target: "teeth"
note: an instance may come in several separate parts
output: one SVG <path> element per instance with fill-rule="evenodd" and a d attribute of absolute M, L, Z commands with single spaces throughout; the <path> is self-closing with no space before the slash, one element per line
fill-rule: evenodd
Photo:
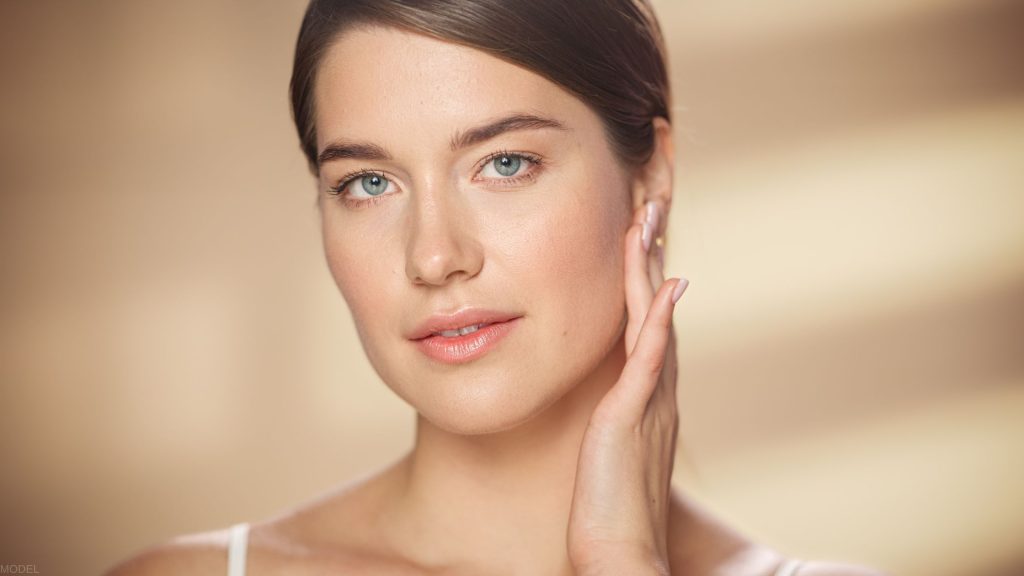
<path fill-rule="evenodd" d="M 468 334 L 475 332 L 481 328 L 490 325 L 487 323 L 483 323 L 481 324 L 473 325 L 454 330 L 446 330 L 434 334 L 446 337 L 455 337 Z"/>

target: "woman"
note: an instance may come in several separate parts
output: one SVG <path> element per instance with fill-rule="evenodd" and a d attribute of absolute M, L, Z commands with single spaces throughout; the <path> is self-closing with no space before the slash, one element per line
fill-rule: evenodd
<path fill-rule="evenodd" d="M 662 237 L 672 195 L 673 159 L 669 89 L 659 29 L 647 2 L 624 0 L 312 0 L 301 27 L 292 79 L 292 107 L 302 147 L 317 181 L 324 247 L 329 268 L 352 313 L 365 353 L 384 382 L 418 411 L 414 448 L 392 466 L 274 518 L 218 532 L 182 537 L 133 557 L 110 574 L 525 574 L 864 575 L 876 572 L 849 566 L 789 560 L 721 525 L 670 485 L 676 438 L 676 354 L 671 319 L 687 280 L 663 277 Z"/>

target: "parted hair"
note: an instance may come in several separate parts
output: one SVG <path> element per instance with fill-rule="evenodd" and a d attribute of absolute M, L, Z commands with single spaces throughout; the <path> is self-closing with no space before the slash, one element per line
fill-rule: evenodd
<path fill-rule="evenodd" d="M 314 90 L 318 69 L 327 51 L 346 30 L 358 25 L 379 25 L 393 27 L 474 48 L 537 73 L 575 95 L 601 118 L 606 135 L 618 159 L 625 166 L 637 166 L 649 160 L 654 148 L 653 118 L 660 116 L 670 121 L 670 91 L 664 40 L 649 0 L 310 0 L 298 36 L 290 85 L 291 109 L 302 149 L 313 175 L 319 175 Z"/>

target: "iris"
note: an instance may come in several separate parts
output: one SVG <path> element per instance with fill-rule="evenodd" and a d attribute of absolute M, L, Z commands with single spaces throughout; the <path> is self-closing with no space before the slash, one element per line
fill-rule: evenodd
<path fill-rule="evenodd" d="M 388 180 L 380 175 L 373 174 L 373 175 L 364 176 L 360 180 L 362 188 L 368 193 L 375 196 L 385 192 L 387 188 Z"/>
<path fill-rule="evenodd" d="M 504 176 L 510 176 L 516 173 L 520 166 L 522 160 L 518 157 L 509 155 L 505 155 L 494 159 L 492 163 L 498 173 Z"/>

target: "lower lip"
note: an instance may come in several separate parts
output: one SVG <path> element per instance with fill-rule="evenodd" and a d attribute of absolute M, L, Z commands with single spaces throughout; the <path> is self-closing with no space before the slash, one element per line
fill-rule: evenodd
<path fill-rule="evenodd" d="M 414 341 L 421 351 L 429 357 L 437 361 L 449 364 L 460 364 L 469 362 L 479 358 L 497 346 L 499 342 L 517 326 L 519 317 L 508 321 L 491 324 L 472 333 L 460 336 L 449 338 L 441 336 L 433 336 Z"/>

